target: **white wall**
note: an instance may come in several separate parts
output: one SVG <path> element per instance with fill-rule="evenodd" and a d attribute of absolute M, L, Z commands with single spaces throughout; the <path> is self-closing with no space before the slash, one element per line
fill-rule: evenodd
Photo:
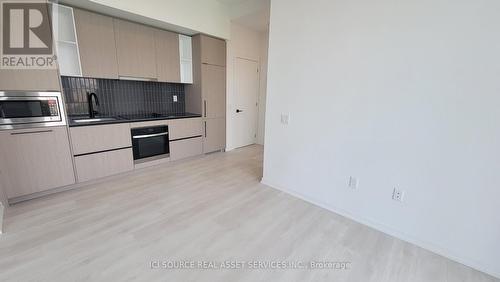
<path fill-rule="evenodd" d="M 230 29 L 230 10 L 228 6 L 223 4 L 216 0 L 148 0 L 144 1 L 134 0 L 61 0 L 61 2 L 74 6 L 81 7 L 124 18 L 188 34 L 193 34 L 199 32 L 226 39 L 229 39 Z"/>
<path fill-rule="evenodd" d="M 469 265 L 500 277 L 500 38 L 500 2 L 496 0 L 465 1 L 447 0 L 382 0 L 378 1 L 360 0 L 343 1 L 333 0 L 272 0 L 271 16 L 264 174 L 263 182 Z M 404 204 L 391 200 L 392 189 L 396 186 L 407 191 Z M 360 187 L 355 191 L 345 186 L 350 175 L 360 178 Z M 290 113 L 290 123 L 287 127 L 280 124 L 280 113 Z"/>
<path fill-rule="evenodd" d="M 262 41 L 264 37 L 262 33 L 242 26 L 233 22 L 231 25 L 231 31 L 230 40 L 227 41 L 227 116 L 226 120 L 227 124 L 227 135 L 226 150 L 231 150 L 235 148 L 234 146 L 237 132 L 234 128 L 234 122 L 236 106 L 235 102 L 234 81 L 234 63 L 236 58 L 242 58 L 252 60 L 258 62 L 260 66 L 262 51 Z M 262 104 L 263 110 L 259 110 L 259 116 L 265 112 L 265 104 Z"/>
<path fill-rule="evenodd" d="M 264 145 L 265 127 L 266 98 L 267 92 L 267 79 L 268 57 L 268 38 L 269 34 L 267 30 L 266 32 L 261 32 L 260 49 L 260 79 L 259 102 L 259 112 L 258 121 L 257 140 L 257 144 Z"/>

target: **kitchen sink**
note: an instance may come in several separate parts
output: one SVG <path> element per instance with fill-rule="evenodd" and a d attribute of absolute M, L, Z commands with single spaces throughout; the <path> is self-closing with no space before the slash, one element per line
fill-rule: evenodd
<path fill-rule="evenodd" d="M 79 119 L 74 119 L 73 122 L 78 123 L 86 123 L 97 122 L 114 121 L 119 119 L 113 117 L 109 117 L 107 118 L 97 118 Z"/>

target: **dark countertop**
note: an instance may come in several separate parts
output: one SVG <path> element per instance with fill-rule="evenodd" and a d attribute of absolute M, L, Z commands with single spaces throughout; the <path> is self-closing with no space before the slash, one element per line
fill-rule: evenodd
<path fill-rule="evenodd" d="M 117 116 L 110 117 L 108 116 L 96 116 L 95 119 L 102 118 L 116 118 L 113 120 L 95 121 L 89 122 L 78 123 L 74 120 L 85 119 L 89 119 L 89 116 L 68 116 L 68 125 L 71 127 L 89 126 L 110 124 L 127 123 L 163 120 L 179 119 L 190 118 L 197 118 L 201 117 L 201 114 L 197 114 L 191 113 L 185 112 L 187 113 L 166 115 L 159 116 L 141 115 Z"/>

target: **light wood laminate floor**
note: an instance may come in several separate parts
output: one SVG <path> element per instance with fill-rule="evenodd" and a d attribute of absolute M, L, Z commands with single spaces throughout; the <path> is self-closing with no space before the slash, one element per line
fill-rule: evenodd
<path fill-rule="evenodd" d="M 0 238 L 0 281 L 349 281 L 358 282 L 381 281 L 426 281 L 500 281 L 454 262 L 258 183 L 262 173 L 262 146 L 252 146 L 232 151 L 150 168 L 98 184 L 18 204 L 7 210 L 4 234 Z M 348 270 L 321 270 L 299 269 L 286 270 L 268 269 L 253 270 L 247 269 L 231 270 L 211 269 L 179 270 L 151 268 L 150 261 L 167 261 L 185 260 L 222 262 L 227 260 L 250 261 L 341 261 L 350 262 Z"/>

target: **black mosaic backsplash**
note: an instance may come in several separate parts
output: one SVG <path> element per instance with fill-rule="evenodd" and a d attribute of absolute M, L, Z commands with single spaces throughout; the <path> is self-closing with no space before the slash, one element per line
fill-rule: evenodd
<path fill-rule="evenodd" d="M 62 83 L 68 115 L 88 115 L 87 92 L 92 92 L 97 94 L 100 104 L 95 108 L 101 116 L 112 116 L 154 113 L 163 114 L 181 114 L 185 112 L 185 93 L 183 84 L 146 81 L 134 81 L 111 79 L 103 79 L 62 76 Z M 177 95 L 177 102 L 174 102 L 174 95 Z"/>

